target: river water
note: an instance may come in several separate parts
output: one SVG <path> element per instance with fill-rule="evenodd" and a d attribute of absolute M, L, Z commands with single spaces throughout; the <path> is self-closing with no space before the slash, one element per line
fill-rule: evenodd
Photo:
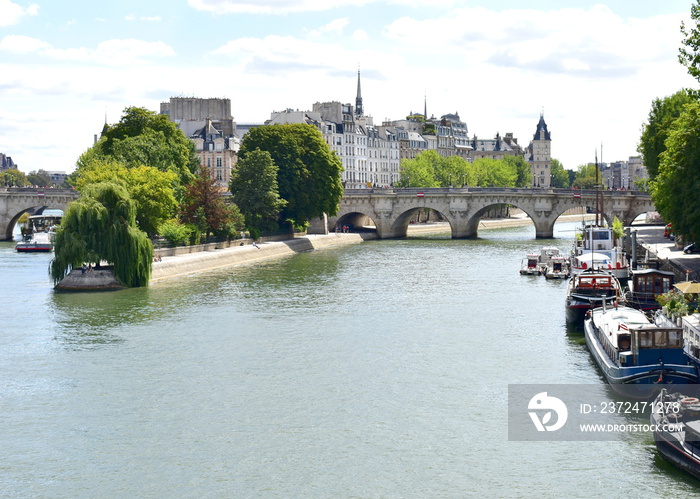
<path fill-rule="evenodd" d="M 581 333 L 566 327 L 564 309 L 565 283 L 518 275 L 521 257 L 550 243 L 569 250 L 574 223 L 557 223 L 554 241 L 534 240 L 534 227 L 482 230 L 478 240 L 452 240 L 444 236 L 368 242 L 344 248 L 333 248 L 168 281 L 146 288 L 107 293 L 54 294 L 46 271 L 52 255 L 18 255 L 10 243 L 0 243 L 0 295 L 3 305 L 0 334 L 0 497 L 673 497 L 698 493 L 698 482 L 675 470 L 658 456 L 651 435 L 631 434 L 612 442 L 511 442 L 507 430 L 508 383 L 545 383 L 604 384 L 590 358 Z"/>

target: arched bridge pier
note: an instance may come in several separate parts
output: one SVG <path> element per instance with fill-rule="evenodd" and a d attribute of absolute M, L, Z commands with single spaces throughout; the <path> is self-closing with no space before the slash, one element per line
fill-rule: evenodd
<path fill-rule="evenodd" d="M 615 217 L 628 226 L 639 215 L 655 209 L 649 193 L 635 191 L 603 191 L 599 194 L 594 190 L 491 188 L 440 188 L 426 189 L 407 188 L 403 189 L 362 189 L 346 190 L 337 215 L 328 219 L 328 224 L 331 228 L 338 224 L 367 225 L 366 221 L 370 219 L 369 225 L 375 225 L 378 238 L 405 238 L 411 220 L 421 210 L 428 208 L 438 211 L 451 227 L 452 238 L 472 238 L 477 237 L 479 223 L 488 211 L 499 205 L 506 204 L 523 210 L 531 219 L 535 227 L 536 238 L 552 238 L 556 219 L 569 210 L 584 207 L 596 209 L 596 197 L 602 198 L 603 215 L 610 226 Z"/>
<path fill-rule="evenodd" d="M 46 209 L 59 209 L 65 211 L 69 203 L 78 198 L 78 193 L 71 189 L 61 189 L 11 188 L 0 188 L 0 240 L 12 240 L 14 227 L 22 214 L 26 212 L 39 213 Z"/>

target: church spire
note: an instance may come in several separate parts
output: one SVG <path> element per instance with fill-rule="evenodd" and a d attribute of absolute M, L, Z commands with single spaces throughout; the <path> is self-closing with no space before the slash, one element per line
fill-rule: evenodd
<path fill-rule="evenodd" d="M 358 67 L 357 93 L 355 105 L 355 113 L 357 117 L 363 116 L 363 103 L 361 94 L 360 75 L 360 71 Z"/>

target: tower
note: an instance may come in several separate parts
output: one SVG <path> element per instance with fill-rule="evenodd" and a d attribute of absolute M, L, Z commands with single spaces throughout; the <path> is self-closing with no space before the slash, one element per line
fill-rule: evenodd
<path fill-rule="evenodd" d="M 530 156 L 529 158 L 533 176 L 532 183 L 533 187 L 551 187 L 551 137 L 544 120 L 543 113 L 541 113 L 537 128 L 530 146 Z"/>
<path fill-rule="evenodd" d="M 360 70 L 358 69 L 357 92 L 355 107 L 355 116 L 359 117 L 363 116 L 364 112 L 363 111 L 363 106 L 361 93 L 360 74 Z"/>

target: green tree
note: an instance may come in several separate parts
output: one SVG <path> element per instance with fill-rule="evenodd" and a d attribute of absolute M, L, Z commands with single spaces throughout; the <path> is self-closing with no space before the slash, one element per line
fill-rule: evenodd
<path fill-rule="evenodd" d="M 9 187 L 25 187 L 31 185 L 28 180 L 24 173 L 16 169 L 9 169 L 4 171 L 0 172 L 0 184 Z"/>
<path fill-rule="evenodd" d="M 695 241 L 700 240 L 700 187 L 700 102 L 694 102 L 688 105 L 671 127 L 666 143 L 666 150 L 661 156 L 658 175 L 650 184 L 650 191 L 656 207 L 663 218 L 673 223 L 675 232 L 688 237 Z"/>
<path fill-rule="evenodd" d="M 40 170 L 31 172 L 27 175 L 27 179 L 30 184 L 35 186 L 42 187 L 48 187 L 52 185 L 52 181 L 50 176 L 45 170 L 41 169 Z"/>
<path fill-rule="evenodd" d="M 121 161 L 129 167 L 145 165 L 154 167 L 162 171 L 170 171 L 176 173 L 182 185 L 189 183 L 200 164 L 193 143 L 165 116 L 143 108 L 127 107 L 120 121 L 113 125 L 105 125 L 100 139 L 92 148 L 91 154 L 102 158 L 107 157 Z M 83 161 L 78 161 L 78 171 L 83 165 Z"/>
<path fill-rule="evenodd" d="M 239 206 L 245 219 L 245 224 L 254 239 L 258 239 L 263 232 L 270 232 L 278 229 L 278 221 L 280 212 L 287 202 L 279 196 L 277 183 L 278 169 L 268 152 L 257 149 L 248 153 L 246 157 L 238 162 L 236 169 L 232 172 L 232 176 L 229 187 L 234 203 Z"/>
<path fill-rule="evenodd" d="M 521 156 L 505 156 L 503 161 L 508 169 L 515 172 L 516 176 L 514 187 L 529 187 L 532 183 L 532 170 L 528 162 Z"/>
<path fill-rule="evenodd" d="M 186 186 L 186 192 L 181 208 L 181 219 L 186 223 L 193 224 L 208 237 L 212 234 L 222 237 L 231 237 L 234 231 L 242 226 L 243 219 L 237 207 L 227 204 L 223 197 L 224 189 L 218 185 L 212 177 L 208 168 L 202 167 L 199 173 L 192 182 Z"/>
<path fill-rule="evenodd" d="M 82 192 L 78 199 L 69 204 L 55 237 L 54 246 L 54 258 L 50 265 L 50 273 L 56 285 L 73 268 L 78 267 L 87 262 L 98 264 L 104 260 L 113 266 L 113 272 L 118 281 L 128 287 L 147 286 L 150 277 L 153 254 L 153 247 L 145 232 L 139 230 L 136 224 L 136 208 L 125 187 L 116 183 L 104 182 L 92 184 Z"/>
<path fill-rule="evenodd" d="M 398 187 L 421 187 L 426 188 L 439 187 L 441 182 L 436 175 L 440 168 L 439 165 L 442 159 L 435 150 L 426 151 L 411 159 L 403 159 L 400 164 L 400 178 L 398 182 Z"/>
<path fill-rule="evenodd" d="M 288 220 L 296 227 L 300 228 L 305 226 L 311 218 L 322 217 L 324 213 L 331 215 L 337 214 L 339 202 L 343 195 L 343 187 L 341 181 L 342 165 L 340 159 L 330 148 L 317 128 L 306 124 L 265 125 L 254 129 L 245 134 L 239 153 L 239 159 L 245 159 L 248 154 L 257 149 L 268 152 L 278 168 L 278 185 L 280 197 L 287 202 L 280 215 L 281 220 Z"/>
<path fill-rule="evenodd" d="M 123 162 L 107 159 L 100 159 L 94 156 L 85 160 L 79 176 L 74 179 L 74 184 L 77 190 L 81 192 L 89 186 L 95 183 L 115 181 L 120 182 L 126 187 L 131 197 L 136 202 L 136 220 L 140 229 L 144 231 L 151 237 L 156 235 L 161 224 L 175 215 L 178 208 L 174 186 L 178 184 L 178 178 L 175 172 L 169 171 L 162 171 L 154 167 L 141 165 L 128 168 Z"/>
<path fill-rule="evenodd" d="M 568 188 L 570 185 L 570 179 L 568 171 L 564 169 L 560 161 L 556 159 L 552 159 L 551 164 L 552 186 L 556 188 Z"/>
<path fill-rule="evenodd" d="M 691 5 L 691 18 L 694 24 L 690 27 L 687 27 L 684 22 L 681 22 L 681 32 L 685 38 L 682 41 L 682 45 L 679 50 L 679 62 L 686 67 L 689 74 L 700 82 L 700 31 L 697 26 L 700 22 L 700 0 L 698 0 L 695 4 Z"/>
<path fill-rule="evenodd" d="M 659 167 L 660 157 L 666 148 L 665 143 L 674 121 L 679 117 L 686 105 L 696 100 L 688 90 L 681 90 L 670 96 L 660 99 L 655 99 L 650 110 L 647 123 L 643 124 L 641 135 L 637 150 L 642 156 L 643 162 L 652 181 L 657 175 Z"/>

